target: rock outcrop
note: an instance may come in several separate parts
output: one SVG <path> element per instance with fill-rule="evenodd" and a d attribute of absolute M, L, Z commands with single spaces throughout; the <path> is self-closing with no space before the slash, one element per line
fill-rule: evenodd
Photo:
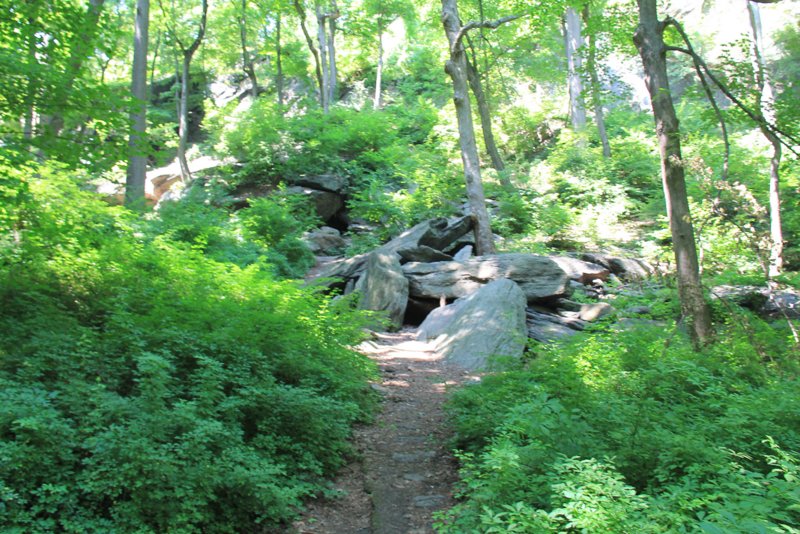
<path fill-rule="evenodd" d="M 441 298 L 454 299 L 469 295 L 494 280 L 508 279 L 517 283 L 525 295 L 528 302 L 540 302 L 566 296 L 570 293 L 569 278 L 564 270 L 550 258 L 529 254 L 502 254 L 472 258 L 462 262 L 408 263 L 403 266 L 403 270 L 410 283 L 410 294 L 415 297 L 435 299 Z"/>
<path fill-rule="evenodd" d="M 363 274 L 355 285 L 355 290 L 362 293 L 359 303 L 359 308 L 369 310 L 386 312 L 393 328 L 397 329 L 402 326 L 409 295 L 409 286 L 408 281 L 404 276 L 396 254 L 387 252 L 375 251 L 368 255 L 365 269 Z"/>
<path fill-rule="evenodd" d="M 334 256 L 343 253 L 346 246 L 346 243 L 337 229 L 325 226 L 303 233 L 302 239 L 313 253 L 318 256 Z"/>
<path fill-rule="evenodd" d="M 493 356 L 520 357 L 524 350 L 527 337 L 525 318 L 526 297 L 517 284 L 507 279 L 499 279 L 482 286 L 469 295 L 461 298 L 449 305 L 438 308 L 429 314 L 425 321 L 419 326 L 419 338 L 433 340 L 437 350 L 448 360 L 466 369 L 474 370 L 484 368 Z"/>
<path fill-rule="evenodd" d="M 383 245 L 377 248 L 376 251 L 391 253 L 398 253 L 402 250 L 418 249 L 422 247 L 429 247 L 440 251 L 448 245 L 452 243 L 472 229 L 471 219 L 467 217 L 461 217 L 452 219 L 440 218 L 434 219 L 420 223 Z M 329 279 L 328 285 L 340 285 L 344 287 L 350 279 L 358 278 L 363 270 L 367 259 L 367 254 L 363 254 L 331 263 L 317 273 L 316 278 Z"/>
<path fill-rule="evenodd" d="M 651 265 L 643 260 L 630 258 L 625 258 L 595 253 L 585 253 L 580 257 L 584 261 L 600 265 L 606 268 L 623 281 L 634 281 L 643 280 L 650 277 L 654 271 Z"/>

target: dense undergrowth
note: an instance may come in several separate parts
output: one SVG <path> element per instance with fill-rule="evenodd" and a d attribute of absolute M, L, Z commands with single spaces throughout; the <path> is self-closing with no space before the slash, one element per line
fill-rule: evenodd
<path fill-rule="evenodd" d="M 486 377 L 479 383 L 454 393 L 450 405 L 463 465 L 460 504 L 440 517 L 440 532 L 588 532 L 595 533 L 700 532 L 719 533 L 796 532 L 800 525 L 800 399 L 797 352 L 791 349 L 789 329 L 772 326 L 750 316 L 746 333 L 739 323 L 724 328 L 713 346 L 696 353 L 682 333 L 669 326 L 640 323 L 629 329 L 612 328 L 579 335 L 559 346 L 536 346 L 535 357 L 513 369 Z"/>
<path fill-rule="evenodd" d="M 271 224 L 291 216 L 274 206 L 256 206 L 239 214 L 245 224 L 235 224 L 228 214 L 197 203 L 183 213 L 177 206 L 148 222 L 121 208 L 112 208 L 80 189 L 64 171 L 19 164 L 5 167 L 10 177 L 3 184 L 0 220 L 4 229 L 0 249 L 0 510 L 4 532 L 216 532 L 249 531 L 290 519 L 303 498 L 324 490 L 323 477 L 341 465 L 347 453 L 350 424 L 369 417 L 373 401 L 364 384 L 374 370 L 367 360 L 346 347 L 360 338 L 361 318 L 344 302 L 336 303 L 292 281 L 281 280 L 267 258 L 281 258 L 277 270 L 291 266 L 297 224 Z"/>

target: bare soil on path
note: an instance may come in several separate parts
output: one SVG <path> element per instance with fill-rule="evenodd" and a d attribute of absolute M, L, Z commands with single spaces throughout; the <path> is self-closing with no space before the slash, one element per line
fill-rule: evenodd
<path fill-rule="evenodd" d="M 382 371 L 382 381 L 372 386 L 383 395 L 382 409 L 373 424 L 356 429 L 353 439 L 359 458 L 344 469 L 334 481 L 334 489 L 342 493 L 338 498 L 312 500 L 303 516 L 294 523 L 290 532 L 297 534 L 432 534 L 433 513 L 453 506 L 452 488 L 457 479 L 457 465 L 447 446 L 450 433 L 446 425 L 443 409 L 446 389 L 473 379 L 466 371 L 448 364 L 428 344 L 414 340 L 415 330 L 405 329 L 395 334 L 376 334 L 375 339 L 361 344 L 359 350 L 375 360 Z"/>

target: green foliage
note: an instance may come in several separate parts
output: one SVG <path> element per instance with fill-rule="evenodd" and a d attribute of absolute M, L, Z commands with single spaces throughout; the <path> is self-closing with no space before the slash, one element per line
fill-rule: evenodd
<path fill-rule="evenodd" d="M 440 517 L 441 532 L 563 532 L 685 532 L 699 527 L 708 532 L 789 532 L 800 526 L 795 452 L 800 445 L 797 367 L 784 340 L 773 328 L 750 317 L 750 336 L 733 323 L 712 347 L 698 355 L 679 332 L 665 345 L 664 327 L 637 325 L 636 330 L 592 333 L 574 338 L 559 347 L 539 347 L 537 357 L 517 369 L 485 377 L 480 384 L 467 387 L 453 394 L 450 407 L 457 434 L 456 445 L 463 450 L 462 503 Z M 773 360 L 769 365 L 762 358 L 764 346 Z"/>
<path fill-rule="evenodd" d="M 348 451 L 349 426 L 369 415 L 373 400 L 364 382 L 374 371 L 368 360 L 346 348 L 360 338 L 363 321 L 345 302 L 334 303 L 316 292 L 273 278 L 270 267 L 259 259 L 242 268 L 212 252 L 232 246 L 230 217 L 202 205 L 167 205 L 159 220 L 142 222 L 121 208 L 111 208 L 80 189 L 61 171 L 38 166 L 26 185 L 1 190 L 16 202 L 4 205 L 3 217 L 16 223 L 16 231 L 3 225 L 0 253 L 0 490 L 1 529 L 13 532 L 233 532 L 273 526 L 293 516 L 303 498 L 324 489 L 323 477 L 342 464 Z M 287 215 L 273 206 L 255 205 L 247 232 L 268 220 L 285 224 L 267 239 L 279 246 L 293 231 Z"/>
<path fill-rule="evenodd" d="M 223 134 L 223 142 L 230 153 L 245 163 L 240 179 L 247 182 L 274 183 L 305 175 L 336 173 L 347 177 L 354 188 L 369 180 L 379 179 L 387 185 L 400 184 L 412 167 L 407 164 L 413 161 L 409 146 L 424 140 L 433 123 L 428 110 L 422 109 L 420 113 L 410 114 L 394 108 L 377 111 L 335 107 L 327 114 L 312 109 L 303 115 L 285 117 L 276 110 L 274 105 L 262 99 L 256 102 L 241 118 L 234 128 Z"/>

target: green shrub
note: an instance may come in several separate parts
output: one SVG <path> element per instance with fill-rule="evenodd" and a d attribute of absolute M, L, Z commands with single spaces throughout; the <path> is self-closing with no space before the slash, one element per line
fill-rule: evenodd
<path fill-rule="evenodd" d="M 708 532 L 789 532 L 800 525 L 795 503 L 800 491 L 797 481 L 795 453 L 800 447 L 800 385 L 785 336 L 777 335 L 776 329 L 752 317 L 748 334 L 733 323 L 713 346 L 698 355 L 681 333 L 672 334 L 666 347 L 664 327 L 637 326 L 636 331 L 598 332 L 577 336 L 557 347 L 539 347 L 537 357 L 520 368 L 485 377 L 479 385 L 467 386 L 453 395 L 450 405 L 457 447 L 463 450 L 462 502 L 439 518 L 441 532 L 563 532 L 685 532 L 701 526 Z"/>
<path fill-rule="evenodd" d="M 204 207 L 173 206 L 155 222 L 142 221 L 79 190 L 62 172 L 39 168 L 40 177 L 29 180 L 30 194 L 2 215 L 20 222 L 16 240 L 3 228 L 0 253 L 0 505 L 2 530 L 13 532 L 246 532 L 279 524 L 293 516 L 304 498 L 324 489 L 324 477 L 342 464 L 347 453 L 350 424 L 368 417 L 374 402 L 365 381 L 375 371 L 368 360 L 346 348 L 361 338 L 362 318 L 345 302 L 334 302 L 291 281 L 276 281 L 269 265 L 259 259 L 243 268 L 208 254 L 211 244 L 228 238 L 230 219 Z M 196 227 L 187 223 L 198 216 Z"/>

